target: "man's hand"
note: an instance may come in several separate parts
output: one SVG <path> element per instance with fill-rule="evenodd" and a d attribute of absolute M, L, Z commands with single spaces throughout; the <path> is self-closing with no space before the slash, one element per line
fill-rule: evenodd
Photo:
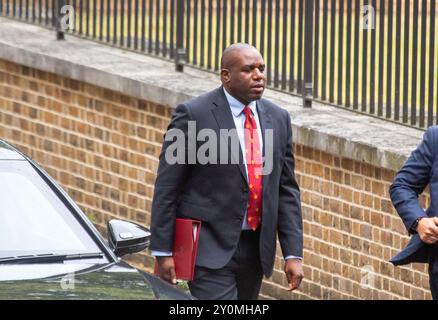
<path fill-rule="evenodd" d="M 419 235 L 421 240 L 425 243 L 430 244 L 432 244 L 438 241 L 438 218 L 436 217 L 428 218 L 430 217 L 426 217 L 421 219 L 418 223 L 417 229 L 416 230 Z"/>
<path fill-rule="evenodd" d="M 298 288 L 304 276 L 304 274 L 302 266 L 302 260 L 300 259 L 287 259 L 284 266 L 284 271 L 286 275 L 289 284 L 288 291 L 292 291 Z"/>
<path fill-rule="evenodd" d="M 173 257 L 164 256 L 162 257 L 156 257 L 158 266 L 158 274 L 160 278 L 172 284 L 176 284 L 176 278 L 174 261 Z"/>

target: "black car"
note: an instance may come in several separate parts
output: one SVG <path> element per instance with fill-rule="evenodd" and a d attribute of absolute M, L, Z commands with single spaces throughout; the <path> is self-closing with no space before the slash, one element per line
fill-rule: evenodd
<path fill-rule="evenodd" d="M 112 220 L 108 222 L 108 242 L 106 242 L 88 218 L 74 202 L 47 173 L 33 161 L 6 142 L 0 140 L 0 299 L 185 299 L 191 299 L 190 295 L 150 274 L 137 269 L 122 261 L 120 257 L 126 254 L 138 252 L 146 249 L 149 243 L 150 233 L 147 229 L 133 223 L 120 220 Z"/>

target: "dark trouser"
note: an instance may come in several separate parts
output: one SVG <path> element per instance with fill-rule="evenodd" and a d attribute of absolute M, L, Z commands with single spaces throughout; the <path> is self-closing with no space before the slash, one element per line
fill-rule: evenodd
<path fill-rule="evenodd" d="M 192 295 L 197 298 L 203 300 L 256 300 L 259 293 L 263 277 L 263 273 L 260 261 L 259 248 L 259 232 L 247 231 L 242 231 L 240 239 L 236 250 L 233 256 L 227 265 L 219 269 L 212 269 L 196 266 L 194 280 L 188 283 Z"/>
<path fill-rule="evenodd" d="M 438 249 L 437 251 L 435 246 L 434 246 L 430 255 L 429 264 L 429 279 L 430 291 L 432 295 L 433 300 L 438 300 L 438 255 L 435 253 L 438 253 Z"/>

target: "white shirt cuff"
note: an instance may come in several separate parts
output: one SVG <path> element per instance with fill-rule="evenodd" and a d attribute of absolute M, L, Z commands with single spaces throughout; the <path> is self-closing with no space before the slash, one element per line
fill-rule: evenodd
<path fill-rule="evenodd" d="M 284 258 L 285 261 L 289 259 L 297 259 L 302 260 L 302 257 L 300 257 L 292 255 L 289 255 Z"/>
<path fill-rule="evenodd" d="M 156 257 L 172 256 L 173 255 L 172 252 L 167 252 L 159 251 L 151 250 L 151 255 L 152 255 Z"/>

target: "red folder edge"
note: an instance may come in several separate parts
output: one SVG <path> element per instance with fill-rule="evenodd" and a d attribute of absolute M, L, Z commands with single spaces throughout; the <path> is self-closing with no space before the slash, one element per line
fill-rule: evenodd
<path fill-rule="evenodd" d="M 173 250 L 173 255 L 175 266 L 176 279 L 193 281 L 198 246 L 201 226 L 201 221 L 189 219 L 176 218 L 175 226 Z M 193 236 L 193 230 L 195 224 L 197 227 L 195 238 Z M 157 275 L 157 264 L 155 263 L 154 273 Z"/>

